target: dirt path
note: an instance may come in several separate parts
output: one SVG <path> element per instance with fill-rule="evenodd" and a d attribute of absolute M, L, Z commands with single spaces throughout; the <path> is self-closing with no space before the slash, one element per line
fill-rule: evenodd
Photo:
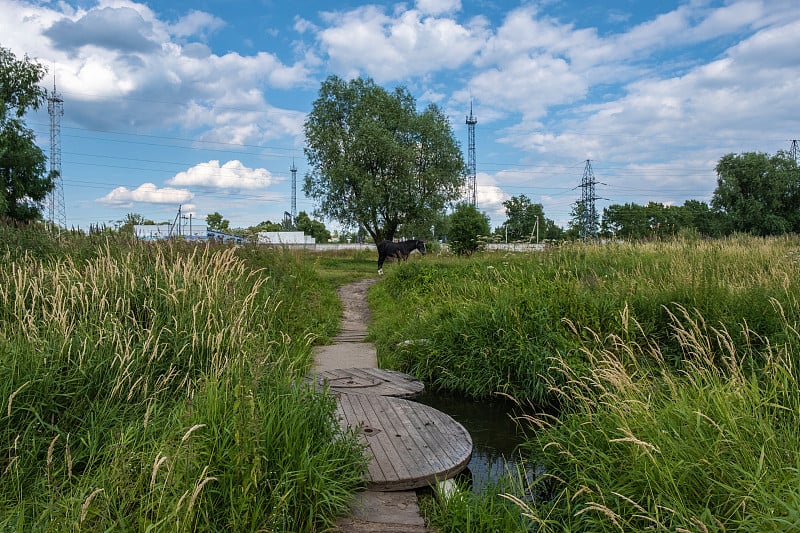
<path fill-rule="evenodd" d="M 370 286 L 378 281 L 377 279 L 365 279 L 340 287 L 337 292 L 343 305 L 343 315 L 340 333 L 333 340 L 333 345 L 315 347 L 315 362 L 314 369 L 319 372 L 339 368 L 377 368 L 377 357 L 375 347 L 372 343 L 363 342 L 367 334 L 367 326 L 370 316 L 366 295 Z"/>
<path fill-rule="evenodd" d="M 337 291 L 343 305 L 343 315 L 340 333 L 333 340 L 333 345 L 315 347 L 315 361 L 314 370 L 318 372 L 340 368 L 378 368 L 375 344 L 365 342 L 370 314 L 366 297 L 369 287 L 379 279 L 365 279 L 340 287 Z M 339 521 L 337 531 L 341 533 L 425 533 L 430 531 L 426 526 L 419 512 L 416 493 L 412 491 L 384 492 L 366 491 L 357 494 L 351 506 L 351 515 Z"/>

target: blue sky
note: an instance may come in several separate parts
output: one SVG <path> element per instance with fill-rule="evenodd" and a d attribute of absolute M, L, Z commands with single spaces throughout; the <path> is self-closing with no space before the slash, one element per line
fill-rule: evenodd
<path fill-rule="evenodd" d="M 280 219 L 290 210 L 292 162 L 297 166 L 297 211 L 314 212 L 314 203 L 301 192 L 306 168 L 302 127 L 322 81 L 329 75 L 370 77 L 386 88 L 407 86 L 421 107 L 433 101 L 449 115 L 454 134 L 467 157 L 467 116 L 472 102 L 475 117 L 478 208 L 490 215 L 494 228 L 505 220 L 503 201 L 522 194 L 543 205 L 546 215 L 565 227 L 582 190 L 578 189 L 588 159 L 595 174 L 598 209 L 610 204 L 659 202 L 678 205 L 689 199 L 709 202 L 716 184 L 715 164 L 724 154 L 751 151 L 774 153 L 800 137 L 800 3 L 795 0 L 668 1 L 632 0 L 577 1 L 425 0 L 402 2 L 223 0 L 136 2 L 123 0 L 59 1 L 0 0 L 0 45 L 38 60 L 50 69 L 45 85 L 52 88 L 54 71 L 64 105 L 61 134 L 62 172 L 67 223 L 71 226 L 112 223 L 133 212 L 157 221 L 173 220 L 179 207 L 197 220 L 218 211 L 237 228 Z M 26 118 L 49 154 L 49 119 L 45 109 Z"/>

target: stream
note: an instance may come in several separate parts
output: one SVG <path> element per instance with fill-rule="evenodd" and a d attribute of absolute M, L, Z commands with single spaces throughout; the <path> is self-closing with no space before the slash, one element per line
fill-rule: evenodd
<path fill-rule="evenodd" d="M 444 412 L 463 425 L 470 434 L 473 441 L 473 453 L 466 470 L 460 476 L 470 476 L 473 493 L 481 493 L 487 485 L 496 481 L 509 470 L 516 473 L 516 467 L 519 462 L 515 456 L 515 448 L 524 440 L 517 422 L 513 421 L 514 405 L 510 402 L 478 402 L 455 395 L 426 390 L 425 394 L 413 400 Z"/>

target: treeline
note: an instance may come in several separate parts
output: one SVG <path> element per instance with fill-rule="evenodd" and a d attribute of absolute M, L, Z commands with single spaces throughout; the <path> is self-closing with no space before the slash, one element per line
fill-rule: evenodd
<path fill-rule="evenodd" d="M 774 155 L 752 152 L 740 154 L 729 154 L 720 159 L 715 169 L 718 176 L 717 185 L 710 204 L 694 200 L 688 200 L 681 206 L 672 206 L 651 202 L 644 206 L 635 204 L 611 205 L 603 210 L 602 237 L 642 238 L 667 236 L 685 232 L 694 232 L 702 236 L 717 237 L 738 233 L 766 236 L 800 232 L 800 172 L 796 159 L 786 152 L 780 151 Z"/>
<path fill-rule="evenodd" d="M 773 236 L 800 232 L 800 170 L 797 159 L 789 152 L 779 151 L 774 155 L 756 152 L 724 155 L 716 165 L 717 183 L 710 204 L 696 200 L 686 200 L 683 205 L 668 205 L 656 202 L 640 205 L 635 203 L 613 204 L 603 209 L 602 220 L 596 220 L 594 226 L 600 230 L 595 237 L 604 238 L 645 239 L 694 234 L 705 237 L 724 237 L 738 232 L 759 236 Z M 554 240 L 576 239 L 588 234 L 580 203 L 576 204 L 568 229 L 561 228 L 545 216 L 542 205 L 533 203 L 522 194 L 505 202 L 507 220 L 493 232 L 496 238 L 511 240 L 531 240 L 535 237 Z"/>

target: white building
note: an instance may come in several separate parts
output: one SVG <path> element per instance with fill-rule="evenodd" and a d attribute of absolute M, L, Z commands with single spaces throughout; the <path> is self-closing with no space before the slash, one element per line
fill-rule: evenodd
<path fill-rule="evenodd" d="M 315 245 L 315 241 L 314 237 L 305 235 L 302 231 L 282 231 L 280 232 L 258 232 L 258 244 L 267 245 L 298 245 L 311 246 Z"/>

